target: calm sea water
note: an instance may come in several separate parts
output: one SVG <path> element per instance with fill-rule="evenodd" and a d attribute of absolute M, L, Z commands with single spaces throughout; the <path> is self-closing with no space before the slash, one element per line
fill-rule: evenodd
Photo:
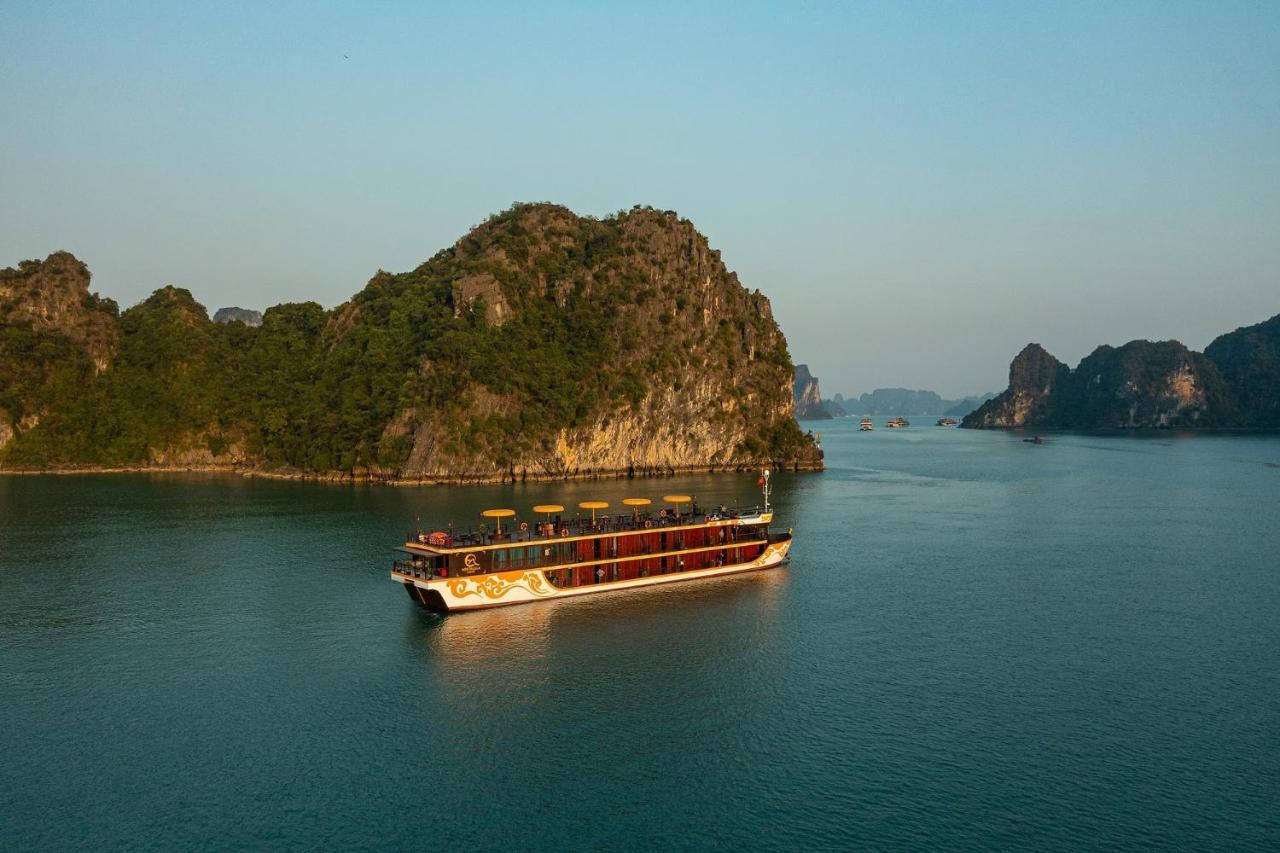
<path fill-rule="evenodd" d="M 1256 436 L 1056 437 L 1039 447 L 1007 434 L 921 427 L 859 435 L 850 421 L 822 425 L 830 470 L 775 478 L 779 521 L 797 528 L 792 564 L 783 570 L 644 591 L 439 617 L 417 608 L 386 578 L 394 544 L 415 518 L 466 521 L 482 507 L 693 491 L 703 504 L 755 499 L 754 476 L 733 476 L 460 489 L 352 487 L 193 476 L 0 477 L 0 846 L 7 848 L 558 848 L 735 847 L 774 848 L 1275 849 L 1280 843 L 1280 438 Z"/>

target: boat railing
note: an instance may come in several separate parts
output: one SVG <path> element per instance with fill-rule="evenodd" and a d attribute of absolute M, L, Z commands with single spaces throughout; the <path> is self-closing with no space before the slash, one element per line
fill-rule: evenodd
<path fill-rule="evenodd" d="M 473 547 L 508 543 L 535 542 L 561 538 L 643 530 L 659 530 L 663 528 L 701 524 L 712 521 L 758 516 L 762 511 L 759 506 L 748 508 L 721 508 L 705 511 L 697 508 L 691 513 L 676 515 L 672 513 L 627 513 L 597 516 L 594 520 L 589 517 L 559 518 L 552 521 L 522 522 L 514 518 L 510 524 L 513 530 L 504 529 L 502 533 L 471 529 L 461 532 L 449 532 L 446 547 Z M 426 543 L 431 531 L 416 530 L 408 532 L 406 541 Z"/>
<path fill-rule="evenodd" d="M 598 553 L 581 553 L 570 544 L 561 545 L 546 553 L 510 555 L 498 562 L 481 569 L 459 570 L 458 578 L 472 574 L 549 568 L 555 566 L 571 568 L 580 563 L 596 564 L 651 559 L 678 553 L 687 549 L 701 551 L 729 551 L 754 545 L 761 546 L 791 538 L 789 533 L 771 534 L 757 533 L 738 535 L 733 528 L 723 528 L 725 535 L 724 541 L 685 542 L 682 536 L 663 548 L 624 553 L 615 548 L 604 548 Z M 451 577 L 447 569 L 433 568 L 428 560 L 420 559 L 393 560 L 393 572 L 426 580 Z"/>
<path fill-rule="evenodd" d="M 430 566 L 410 561 L 395 560 L 393 563 L 393 571 L 402 574 L 425 579 L 429 579 L 437 575 Z"/>

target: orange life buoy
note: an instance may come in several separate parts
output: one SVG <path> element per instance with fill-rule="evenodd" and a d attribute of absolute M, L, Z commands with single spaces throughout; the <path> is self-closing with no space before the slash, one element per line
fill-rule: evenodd
<path fill-rule="evenodd" d="M 522 521 L 519 525 L 519 531 L 524 532 L 528 530 L 528 526 L 527 522 Z"/>
<path fill-rule="evenodd" d="M 653 524 L 652 519 L 646 519 L 644 522 L 644 527 L 647 529 L 652 528 Z"/>
<path fill-rule="evenodd" d="M 569 528 L 565 527 L 560 527 L 560 536 L 569 536 Z"/>

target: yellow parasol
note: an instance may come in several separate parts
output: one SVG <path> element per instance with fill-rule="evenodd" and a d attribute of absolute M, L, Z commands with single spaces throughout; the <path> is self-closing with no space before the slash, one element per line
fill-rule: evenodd
<path fill-rule="evenodd" d="M 685 495 L 667 495 L 662 498 L 664 502 L 675 505 L 675 512 L 678 518 L 680 514 L 680 504 L 690 503 L 692 501 L 692 497 Z"/>
<path fill-rule="evenodd" d="M 622 503 L 633 508 L 634 517 L 638 519 L 639 511 L 640 507 L 651 505 L 652 501 L 647 498 L 624 498 Z"/>
<path fill-rule="evenodd" d="M 564 507 L 560 505 L 549 504 L 537 505 L 533 507 L 533 512 L 541 513 L 545 515 L 546 530 L 552 530 L 551 517 L 552 513 L 560 513 L 564 511 Z"/>
<path fill-rule="evenodd" d="M 606 509 L 610 506 L 607 502 L 599 501 L 586 501 L 578 503 L 579 508 L 584 509 L 590 509 L 592 512 L 592 522 L 595 523 L 596 519 L 596 511 L 600 509 Z"/>
<path fill-rule="evenodd" d="M 497 534 L 501 536 L 501 519 L 514 516 L 516 512 L 512 509 L 497 508 L 484 510 L 481 514 L 483 517 L 496 519 Z"/>

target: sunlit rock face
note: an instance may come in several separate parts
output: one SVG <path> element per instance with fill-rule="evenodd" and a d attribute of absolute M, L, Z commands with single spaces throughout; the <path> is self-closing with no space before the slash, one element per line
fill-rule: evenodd
<path fill-rule="evenodd" d="M 59 331 L 86 352 L 100 373 L 109 365 L 118 341 L 118 309 L 115 302 L 90 292 L 91 276 L 88 267 L 69 252 L 60 251 L 49 255 L 44 261 L 26 260 L 17 267 L 0 270 L 0 325 L 29 325 L 35 329 Z"/>
<path fill-rule="evenodd" d="M 605 386 L 618 388 L 574 421 L 536 429 L 509 448 L 483 434 L 487 424 L 511 422 L 527 409 L 530 387 L 503 388 L 471 378 L 460 393 L 466 405 L 404 409 L 388 425 L 384 439 L 405 438 L 412 446 L 396 477 L 427 480 L 475 480 L 567 477 L 755 467 L 766 464 L 809 470 L 821 468 L 821 451 L 795 427 L 792 367 L 784 336 L 773 319 L 769 300 L 758 291 L 747 291 L 693 225 L 672 212 L 638 208 L 598 222 L 553 205 L 522 206 L 475 229 L 451 248 L 447 261 L 454 315 L 472 314 L 502 335 L 535 313 L 587 313 L 610 343 L 607 363 L 564 363 L 588 395 Z M 440 377 L 445 367 L 432 361 L 420 367 L 424 378 Z M 811 396 L 821 409 L 815 381 Z"/>
<path fill-rule="evenodd" d="M 1019 427 L 1045 417 L 1043 411 L 1056 383 L 1071 371 L 1037 343 L 1029 343 L 1011 362 L 1008 389 L 987 402 L 964 418 L 963 427 Z"/>

